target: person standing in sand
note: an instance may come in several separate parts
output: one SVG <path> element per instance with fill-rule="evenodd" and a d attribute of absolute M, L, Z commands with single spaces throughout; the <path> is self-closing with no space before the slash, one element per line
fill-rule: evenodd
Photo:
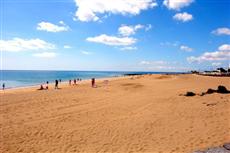
<path fill-rule="evenodd" d="M 55 89 L 58 89 L 58 80 L 55 80 Z"/>
<path fill-rule="evenodd" d="M 92 78 L 91 83 L 92 87 L 95 87 L 95 78 Z"/>
<path fill-rule="evenodd" d="M 3 83 L 2 86 L 2 90 L 5 90 L 5 83 Z"/>
<path fill-rule="evenodd" d="M 74 85 L 76 85 L 76 79 L 74 79 Z"/>
<path fill-rule="evenodd" d="M 69 86 L 71 86 L 71 78 L 69 81 Z"/>

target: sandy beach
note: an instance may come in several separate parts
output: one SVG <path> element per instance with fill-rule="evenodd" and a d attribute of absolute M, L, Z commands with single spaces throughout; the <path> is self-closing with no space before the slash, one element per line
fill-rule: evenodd
<path fill-rule="evenodd" d="M 203 149 L 214 146 L 218 146 L 230 141 L 230 94 L 221 94 L 215 93 L 202 96 L 197 95 L 192 97 L 181 96 L 188 91 L 191 91 L 199 94 L 206 91 L 210 88 L 216 89 L 218 85 L 223 85 L 230 90 L 230 77 L 213 77 L 188 74 L 184 75 L 150 75 L 122 77 L 110 79 L 107 84 L 103 80 L 97 81 L 97 88 L 92 88 L 88 80 L 76 86 L 72 86 L 62 83 L 59 90 L 55 90 L 51 85 L 49 90 L 39 91 L 34 88 L 29 88 L 12 90 L 8 90 L 0 93 L 0 126 L 1 130 L 0 145 L 0 153 L 6 153 L 80 153 L 112 152 L 119 153 L 189 153 L 199 149 Z"/>

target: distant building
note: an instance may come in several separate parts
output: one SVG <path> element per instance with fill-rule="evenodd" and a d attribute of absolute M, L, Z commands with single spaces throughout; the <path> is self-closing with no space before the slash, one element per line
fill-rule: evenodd
<path fill-rule="evenodd" d="M 196 71 L 191 71 L 192 74 L 198 74 L 200 72 Z"/>
<path fill-rule="evenodd" d="M 199 72 L 198 74 L 202 75 L 213 76 L 230 76 L 230 68 L 227 69 L 229 70 L 225 70 L 224 68 L 217 68 L 216 70 L 210 71 Z"/>
<path fill-rule="evenodd" d="M 217 72 L 218 71 L 221 73 L 227 73 L 227 71 L 223 68 L 217 68 Z"/>

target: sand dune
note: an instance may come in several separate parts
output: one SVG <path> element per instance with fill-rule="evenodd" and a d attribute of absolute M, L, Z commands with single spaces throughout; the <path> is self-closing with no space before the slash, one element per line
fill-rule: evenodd
<path fill-rule="evenodd" d="M 230 94 L 219 94 L 215 93 L 210 95 L 189 97 L 179 96 L 189 91 L 197 93 L 205 92 L 209 88 L 217 88 L 218 85 L 223 85 L 230 89 L 230 78 L 211 77 L 192 75 L 146 75 L 135 77 L 124 77 L 111 79 L 107 85 L 102 81 L 97 82 L 97 88 L 91 88 L 89 82 L 85 82 L 75 87 L 70 87 L 65 84 L 61 84 L 62 89 L 58 90 L 51 89 L 47 91 L 38 91 L 33 88 L 6 91 L 0 94 L 0 119 L 1 137 L 0 152 L 5 153 L 65 153 L 76 152 L 87 153 L 106 152 L 127 153 L 131 152 L 140 153 L 186 153 L 212 146 L 217 146 L 230 141 Z"/>

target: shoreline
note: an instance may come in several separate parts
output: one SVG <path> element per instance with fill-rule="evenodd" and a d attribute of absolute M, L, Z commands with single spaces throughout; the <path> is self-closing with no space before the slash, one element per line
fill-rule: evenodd
<path fill-rule="evenodd" d="M 46 85 L 45 81 L 43 84 L 40 83 L 32 85 L 24 86 L 13 87 L 5 88 L 5 90 L 14 90 L 28 88 L 39 87 L 41 85 Z M 96 78 L 96 80 L 107 79 L 113 78 L 124 77 L 124 75 L 122 76 L 123 75 L 119 76 L 114 76 L 108 77 Z M 91 79 L 83 79 L 79 82 L 78 80 L 77 83 L 78 83 L 86 81 L 91 81 Z M 63 81 L 60 83 L 59 81 L 59 85 L 63 83 L 66 84 L 70 83 L 67 81 Z M 54 85 L 54 82 L 50 82 L 52 83 L 49 83 L 49 85 Z M 0 90 L 1 92 L 2 90 L 3 89 Z M 73 83 L 73 80 L 72 81 Z"/>
<path fill-rule="evenodd" d="M 110 80 L 114 78 L 132 77 L 138 76 L 151 75 L 155 75 L 155 76 L 160 75 L 184 75 L 189 74 L 191 73 L 177 72 L 156 72 L 156 75 L 155 73 L 155 72 L 150 73 L 146 72 L 147 73 L 143 72 L 139 72 L 141 73 L 126 73 L 128 74 L 114 76 L 108 77 L 95 78 L 95 79 L 100 81 L 101 80 Z M 45 81 L 43 84 L 30 85 L 26 86 L 15 87 L 5 88 L 4 92 L 5 91 L 16 90 L 24 89 L 28 89 L 33 88 L 31 89 L 38 87 L 39 89 L 40 85 L 46 85 Z M 82 82 L 89 82 L 92 80 L 90 79 L 82 79 L 82 81 L 77 81 L 77 85 L 78 84 Z M 62 84 L 68 85 L 70 83 L 67 81 L 63 81 L 60 83 L 59 81 L 59 85 Z M 50 85 L 54 86 L 54 82 L 50 83 L 49 82 L 49 87 Z M 0 92 L 0 94 L 2 90 L 3 91 L 1 88 Z M 72 81 L 73 83 L 73 80 Z"/>
<path fill-rule="evenodd" d="M 53 72 L 104 72 L 113 73 L 111 72 L 117 73 L 115 72 L 121 73 L 121 74 L 110 76 L 99 77 L 97 78 L 97 76 L 94 76 L 94 78 L 99 79 L 108 78 L 118 77 L 127 76 L 143 75 L 154 74 L 163 74 L 163 75 L 167 74 L 171 75 L 169 74 L 188 74 L 190 73 L 182 72 L 134 72 L 130 71 L 132 72 L 120 71 L 50 71 Z M 47 81 L 42 81 L 39 83 L 32 83 L 29 85 L 24 85 L 24 84 L 17 86 L 9 87 L 8 88 L 6 83 L 6 87 L 5 90 L 10 90 L 15 89 L 32 87 L 41 85 L 42 84 L 46 84 L 45 82 Z M 37 72 L 42 71 L 44 70 L 3 70 L 6 71 L 33 71 Z M 90 80 L 90 78 L 85 78 L 87 79 L 82 79 L 82 81 L 85 80 Z M 5 83 L 5 81 L 8 82 L 7 81 L 7 80 L 3 81 L 2 79 L 1 82 L 1 83 Z M 64 82 L 68 82 L 68 79 L 62 79 L 67 81 L 62 81 Z M 49 83 L 53 82 L 52 83 L 53 85 L 54 81 L 54 80 Z M 2 88 L 2 86 L 0 90 L 1 92 Z M 73 80 L 72 78 L 75 78 L 73 77 L 70 78 Z M 50 80 L 48 79 L 47 79 L 48 81 Z M 77 76 L 76 78 L 78 78 Z M 45 78 L 44 80 L 46 80 Z"/>
<path fill-rule="evenodd" d="M 2 94 L 12 92 L 29 91 L 34 90 L 38 90 L 41 84 L 36 84 L 38 85 L 33 85 L 29 86 L 19 87 L 5 88 L 5 90 L 0 89 L 0 94 Z M 96 83 L 100 83 L 105 80 L 110 80 L 108 81 L 115 80 L 124 78 L 135 77 L 133 76 L 128 76 L 123 75 L 119 76 L 106 77 L 100 78 L 96 78 Z M 84 79 L 80 81 L 77 81 L 77 86 L 83 84 L 89 84 L 90 87 L 91 83 L 91 79 Z M 70 87 L 68 81 L 64 81 L 60 83 L 59 84 L 59 88 L 60 86 L 65 88 L 67 87 Z M 51 82 L 53 83 L 49 83 L 49 89 L 47 90 L 53 90 L 55 85 L 55 83 Z M 75 86 L 73 84 L 73 79 L 72 82 L 71 86 Z M 46 85 L 45 83 L 41 85 Z M 145 75 L 144 73 L 143 75 Z M 153 75 L 155 75 L 154 73 Z M 157 73 L 156 75 L 158 75 Z M 44 90 L 46 90 L 45 88 Z"/>

